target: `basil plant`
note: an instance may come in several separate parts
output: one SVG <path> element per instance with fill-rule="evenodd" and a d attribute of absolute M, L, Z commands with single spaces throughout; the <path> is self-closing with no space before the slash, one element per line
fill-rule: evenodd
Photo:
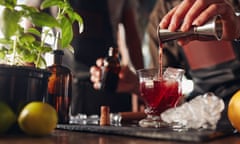
<path fill-rule="evenodd" d="M 67 0 L 44 0 L 41 4 L 40 9 L 22 4 L 18 4 L 16 0 L 0 0 L 0 6 L 3 6 L 3 9 L 0 15 L 0 30 L 3 36 L 0 39 L 0 57 L 1 63 L 13 65 L 19 65 L 32 64 L 38 68 L 46 68 L 46 62 L 43 55 L 53 50 L 49 45 L 46 45 L 46 36 L 50 35 L 50 31 L 44 31 L 44 35 L 42 32 L 42 27 L 48 27 L 51 29 L 56 29 L 60 30 L 62 38 L 61 41 L 61 47 L 64 48 L 69 47 L 70 44 L 73 37 L 73 31 L 72 26 L 74 22 L 77 22 L 79 26 L 79 32 L 83 31 L 83 22 L 82 18 L 79 14 L 75 12 Z M 59 9 L 56 18 L 50 14 L 43 11 L 43 10 L 51 7 L 55 6 Z M 32 27 L 25 30 L 21 24 L 22 20 L 27 20 L 31 23 Z"/>

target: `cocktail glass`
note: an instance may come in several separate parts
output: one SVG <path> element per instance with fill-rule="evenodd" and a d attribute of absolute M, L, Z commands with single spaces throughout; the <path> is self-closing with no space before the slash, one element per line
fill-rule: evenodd
<path fill-rule="evenodd" d="M 142 69 L 137 71 L 138 77 L 139 77 L 140 89 L 140 93 L 141 97 L 145 103 L 146 107 L 145 112 L 148 116 L 146 118 L 139 121 L 139 125 L 142 127 L 157 127 L 168 126 L 161 119 L 160 115 L 161 113 L 169 108 L 175 107 L 178 103 L 182 96 L 182 91 L 181 86 L 182 76 L 184 75 L 184 71 L 183 69 L 168 67 L 163 69 L 163 74 L 159 74 L 159 69 L 155 68 L 151 69 Z"/>

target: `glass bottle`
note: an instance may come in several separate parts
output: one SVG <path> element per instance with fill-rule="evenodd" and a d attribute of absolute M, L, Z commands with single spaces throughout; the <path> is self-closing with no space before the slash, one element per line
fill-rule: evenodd
<path fill-rule="evenodd" d="M 120 64 L 119 53 L 117 48 L 110 47 L 108 52 L 108 56 L 106 57 L 105 57 L 102 69 L 101 87 L 101 89 L 107 92 L 115 92 L 117 87 L 119 77 L 118 76 L 119 73 L 121 68 Z"/>
<path fill-rule="evenodd" d="M 62 65 L 62 58 L 64 54 L 64 53 L 60 48 L 58 42 L 59 44 L 59 32 L 56 36 L 55 45 L 55 49 L 53 52 L 53 64 L 47 68 L 52 73 L 50 77 L 49 76 L 48 89 L 48 95 L 47 102 L 54 106 L 58 114 L 58 123 L 69 123 L 69 117 L 70 106 L 72 94 L 72 75 L 70 69 Z"/>

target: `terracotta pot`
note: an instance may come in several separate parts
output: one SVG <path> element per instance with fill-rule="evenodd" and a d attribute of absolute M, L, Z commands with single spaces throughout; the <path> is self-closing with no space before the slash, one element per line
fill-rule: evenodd
<path fill-rule="evenodd" d="M 23 106 L 32 101 L 43 101 L 43 100 L 47 95 L 47 91 L 48 79 L 51 73 L 50 72 L 46 70 L 38 69 L 31 67 L 22 66 L 18 66 L 0 65 L 0 101 L 4 101 L 8 103 L 13 109 L 18 114 L 23 107 Z"/>

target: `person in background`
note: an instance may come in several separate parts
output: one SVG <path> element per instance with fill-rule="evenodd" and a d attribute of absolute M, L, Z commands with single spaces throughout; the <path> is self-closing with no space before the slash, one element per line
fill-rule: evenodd
<path fill-rule="evenodd" d="M 91 84 L 89 70 L 90 66 L 94 65 L 97 58 L 107 56 L 108 50 L 111 47 L 116 47 L 120 50 L 122 60 L 129 54 L 129 58 L 128 65 L 133 65 L 129 67 L 136 69 L 143 68 L 143 61 L 140 35 L 139 37 L 138 24 L 136 21 L 136 0 L 95 0 L 91 1 L 87 0 L 69 0 L 70 3 L 76 12 L 77 12 L 82 16 L 84 23 L 84 29 L 82 33 L 78 35 L 78 28 L 77 24 L 73 26 L 74 31 L 75 31 L 73 40 L 71 44 L 75 52 L 72 53 L 65 49 L 65 55 L 63 61 L 72 71 L 74 77 L 73 82 L 73 87 L 72 106 L 71 110 L 73 115 L 80 113 L 88 114 L 88 115 L 100 113 L 100 106 L 107 105 L 111 108 L 111 112 L 128 111 L 132 110 L 132 96 L 131 92 L 107 93 L 94 89 Z M 124 35 L 125 39 L 119 37 L 119 23 L 123 26 L 125 31 Z M 28 1 L 27 4 L 39 7 L 39 2 L 35 1 Z M 50 10 L 53 14 L 56 12 L 54 8 Z M 126 43 L 123 48 L 123 42 Z"/>
<path fill-rule="evenodd" d="M 194 88 L 191 94 L 185 99 L 188 101 L 200 94 L 203 94 L 207 92 L 212 92 L 217 96 L 223 99 L 225 104 L 225 108 L 218 124 L 221 128 L 221 123 L 228 127 L 232 127 L 228 119 L 227 113 L 228 109 L 227 105 L 234 93 L 240 89 L 240 78 L 239 74 L 240 70 L 239 39 L 240 33 L 240 17 L 234 12 L 237 12 L 240 5 L 238 1 L 216 0 L 207 1 L 201 0 L 158 0 L 152 13 L 150 19 L 148 26 L 148 31 L 150 39 L 150 45 L 152 50 L 156 49 L 155 53 L 158 53 L 159 41 L 156 32 L 159 24 L 161 28 L 167 28 L 173 31 L 179 28 L 184 31 L 187 31 L 192 24 L 201 25 L 213 16 L 220 14 L 222 16 L 223 26 L 223 41 L 198 41 L 191 38 L 181 39 L 177 41 L 172 41 L 164 44 L 163 53 L 164 57 L 163 62 L 164 66 L 180 67 L 185 69 L 187 78 L 192 79 L 194 84 Z M 127 66 L 123 67 L 119 75 L 120 80 L 118 84 L 118 91 L 130 91 L 139 94 L 139 82 L 136 73 L 132 72 Z M 98 66 L 102 63 L 102 59 L 98 59 L 96 65 L 90 68 L 91 76 L 91 80 L 95 88 L 98 89 L 100 72 Z M 153 61 L 158 62 L 158 55 Z M 159 67 L 158 63 L 154 67 Z"/>
<path fill-rule="evenodd" d="M 238 74 L 240 70 L 239 54 L 239 41 L 232 40 L 240 36 L 238 25 L 239 21 L 239 17 L 234 13 L 240 10 L 239 9 L 240 4 L 234 0 L 214 0 L 210 1 L 198 0 L 171 0 L 167 1 L 159 0 L 158 1 L 151 15 L 148 27 L 148 31 L 150 36 L 150 48 L 157 50 L 159 46 L 158 38 L 156 32 L 158 26 L 163 29 L 168 29 L 172 31 L 179 29 L 186 32 L 193 25 L 200 26 L 216 15 L 221 15 L 223 24 L 223 40 L 219 41 L 215 40 L 207 41 L 203 41 L 195 40 L 190 37 L 181 40 L 168 42 L 163 44 L 164 66 L 180 67 L 185 69 L 187 78 L 192 79 L 194 86 L 193 92 L 189 95 L 188 99 L 191 99 L 196 96 L 208 92 L 213 92 L 218 96 L 222 98 L 227 102 L 232 95 L 240 88 L 240 77 Z M 158 57 L 156 57 L 154 61 L 158 61 Z M 158 67 L 159 63 L 155 65 Z"/>
<path fill-rule="evenodd" d="M 140 31 L 142 39 L 143 39 L 145 34 L 146 34 L 146 27 L 148 23 L 149 19 L 149 16 L 153 8 L 154 7 L 157 0 L 147 0 L 149 1 L 143 0 L 138 0 L 137 8 L 137 12 L 139 16 L 138 17 L 138 22 L 140 27 Z"/>
<path fill-rule="evenodd" d="M 160 28 L 167 28 L 173 31 L 179 28 L 184 31 L 187 31 L 191 25 L 202 25 L 210 18 L 216 15 L 221 15 L 223 23 L 223 41 L 199 41 L 187 38 L 178 41 L 181 47 L 174 41 L 168 43 L 164 43 L 164 50 L 163 54 L 165 55 L 164 64 L 166 66 L 171 66 L 184 68 L 188 75 L 188 77 L 192 79 L 194 83 L 194 89 L 192 93 L 188 98 L 189 100 L 198 95 L 208 92 L 213 92 L 227 103 L 228 101 L 235 92 L 240 89 L 240 78 L 239 74 L 240 70 L 239 53 L 239 43 L 236 39 L 240 37 L 240 17 L 235 14 L 238 10 L 239 5 L 238 1 L 213 0 L 209 1 L 197 0 L 158 0 L 154 9 L 151 15 L 148 30 L 152 41 L 151 45 L 158 49 L 159 44 L 156 32 L 160 21 Z M 118 91 L 132 91 L 139 94 L 138 87 L 138 81 L 137 76 L 126 67 L 124 67 L 119 75 L 121 80 L 118 87 Z M 98 87 L 100 72 L 98 67 L 102 60 L 98 59 L 97 65 L 90 68 L 91 75 L 91 79 L 96 90 Z"/>

